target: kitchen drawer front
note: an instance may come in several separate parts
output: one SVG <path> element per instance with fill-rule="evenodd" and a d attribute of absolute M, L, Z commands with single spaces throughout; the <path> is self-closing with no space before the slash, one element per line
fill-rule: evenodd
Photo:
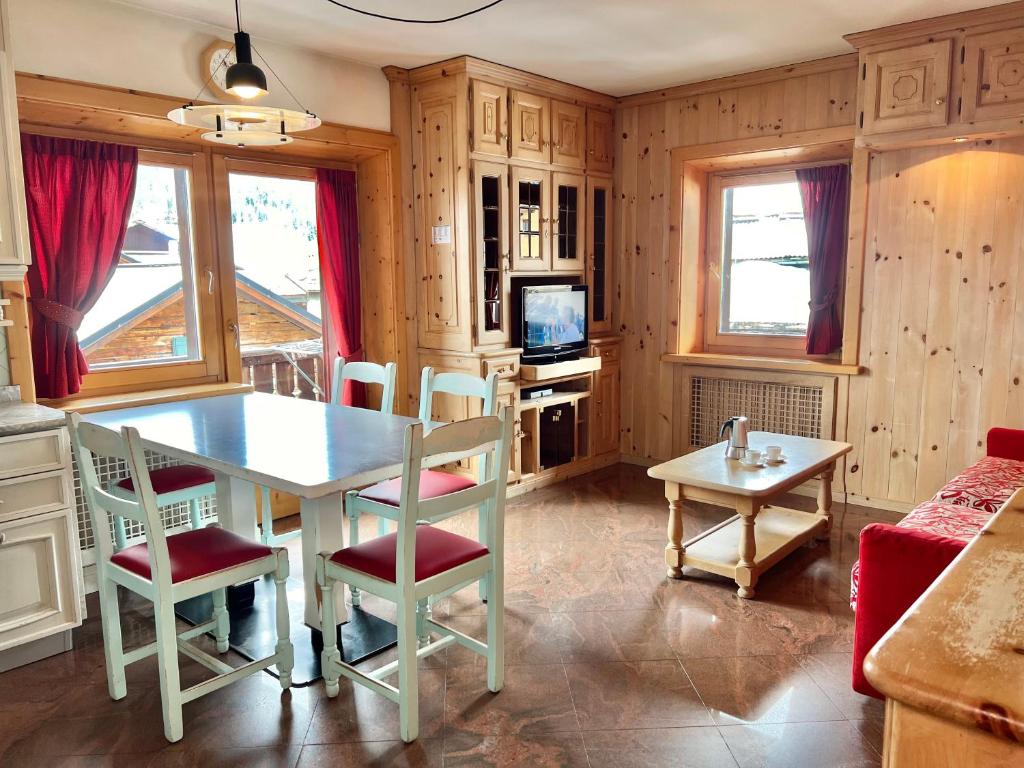
<path fill-rule="evenodd" d="M 0 481 L 0 522 L 16 519 L 74 506 L 74 498 L 66 469 Z"/>
<path fill-rule="evenodd" d="M 487 359 L 484 360 L 484 366 L 485 376 L 496 373 L 499 379 L 508 379 L 518 377 L 520 365 L 520 357 L 516 354 L 515 356 Z"/>
<path fill-rule="evenodd" d="M 74 529 L 70 510 L 62 510 L 0 524 L 0 573 L 5 574 L 0 581 L 0 650 L 36 640 L 79 625 L 81 621 L 76 533 Z"/>
<path fill-rule="evenodd" d="M 52 430 L 0 438 L 0 479 L 5 479 L 61 469 L 69 465 L 69 441 L 65 429 Z"/>

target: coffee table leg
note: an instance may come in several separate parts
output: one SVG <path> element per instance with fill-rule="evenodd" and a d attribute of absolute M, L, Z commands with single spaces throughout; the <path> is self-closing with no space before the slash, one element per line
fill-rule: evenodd
<path fill-rule="evenodd" d="M 832 527 L 832 481 L 836 464 L 832 463 L 819 476 L 819 486 L 817 496 L 817 514 L 824 517 L 826 521 L 825 527 L 818 536 L 818 540 L 828 540 Z"/>
<path fill-rule="evenodd" d="M 669 504 L 669 513 L 667 529 L 668 542 L 665 549 L 665 559 L 667 567 L 667 576 L 678 580 L 683 577 L 682 569 L 683 557 L 685 550 L 682 544 L 683 529 L 681 487 L 677 483 L 666 482 L 665 489 L 665 494 Z"/>
<path fill-rule="evenodd" d="M 758 575 L 755 570 L 756 547 L 755 530 L 755 520 L 758 509 L 757 505 L 745 499 L 736 505 L 741 525 L 738 551 L 739 559 L 736 568 L 735 580 L 738 586 L 738 595 L 742 598 L 749 599 L 754 597 Z"/>

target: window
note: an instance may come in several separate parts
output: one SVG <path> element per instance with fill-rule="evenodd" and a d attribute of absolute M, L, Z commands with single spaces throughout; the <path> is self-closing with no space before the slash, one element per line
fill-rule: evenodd
<path fill-rule="evenodd" d="M 323 399 L 324 378 L 322 368 L 323 341 L 321 285 L 316 222 L 316 197 L 315 172 L 311 169 L 233 161 L 228 165 L 235 289 L 243 381 L 253 384 L 257 390 L 310 399 Z"/>
<path fill-rule="evenodd" d="M 714 176 L 710 178 L 708 231 L 706 345 L 708 351 L 758 352 L 768 350 L 798 352 L 802 351 L 807 330 L 809 293 L 808 247 L 800 191 L 794 170 L 786 170 L 744 175 Z"/>
<path fill-rule="evenodd" d="M 79 343 L 91 370 L 83 382 L 83 394 L 210 381 L 218 378 L 223 358 L 218 337 L 213 263 L 204 208 L 196 201 L 207 201 L 207 176 L 202 155 L 140 150 L 135 192 L 122 251 L 110 281 L 93 307 L 86 313 L 78 332 Z"/>

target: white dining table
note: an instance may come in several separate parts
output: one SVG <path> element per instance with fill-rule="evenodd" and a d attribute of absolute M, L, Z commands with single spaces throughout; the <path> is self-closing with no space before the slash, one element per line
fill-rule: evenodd
<path fill-rule="evenodd" d="M 304 620 L 309 627 L 321 629 L 314 560 L 319 551 L 335 551 L 343 547 L 342 500 L 344 492 L 399 475 L 402 470 L 405 430 L 415 419 L 368 410 L 262 393 L 248 393 L 126 408 L 82 415 L 83 421 L 116 430 L 126 426 L 137 429 L 146 448 L 172 458 L 209 468 L 216 476 L 218 521 L 224 528 L 252 539 L 258 538 L 255 485 L 262 485 L 299 496 L 302 534 L 302 555 L 305 597 Z M 343 591 L 335 590 L 338 624 L 347 620 Z"/>

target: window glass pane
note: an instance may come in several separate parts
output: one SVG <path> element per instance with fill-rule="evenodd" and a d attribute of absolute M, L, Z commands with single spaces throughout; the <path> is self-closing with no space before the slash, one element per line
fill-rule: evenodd
<path fill-rule="evenodd" d="M 809 294 L 808 249 L 799 187 L 795 180 L 791 182 L 742 185 L 723 190 L 722 274 L 721 331 L 727 333 L 787 335 L 802 336 L 806 334 Z"/>
<path fill-rule="evenodd" d="M 323 399 L 321 286 L 316 224 L 316 194 L 314 180 L 233 173 L 229 174 L 238 320 L 244 377 L 258 390 L 311 399 Z"/>
<path fill-rule="evenodd" d="M 139 164 L 135 193 L 121 256 L 110 281 L 95 305 L 86 313 L 78 333 L 81 347 L 91 368 L 98 370 L 141 364 L 202 359 L 197 317 L 188 169 L 172 166 Z"/>

